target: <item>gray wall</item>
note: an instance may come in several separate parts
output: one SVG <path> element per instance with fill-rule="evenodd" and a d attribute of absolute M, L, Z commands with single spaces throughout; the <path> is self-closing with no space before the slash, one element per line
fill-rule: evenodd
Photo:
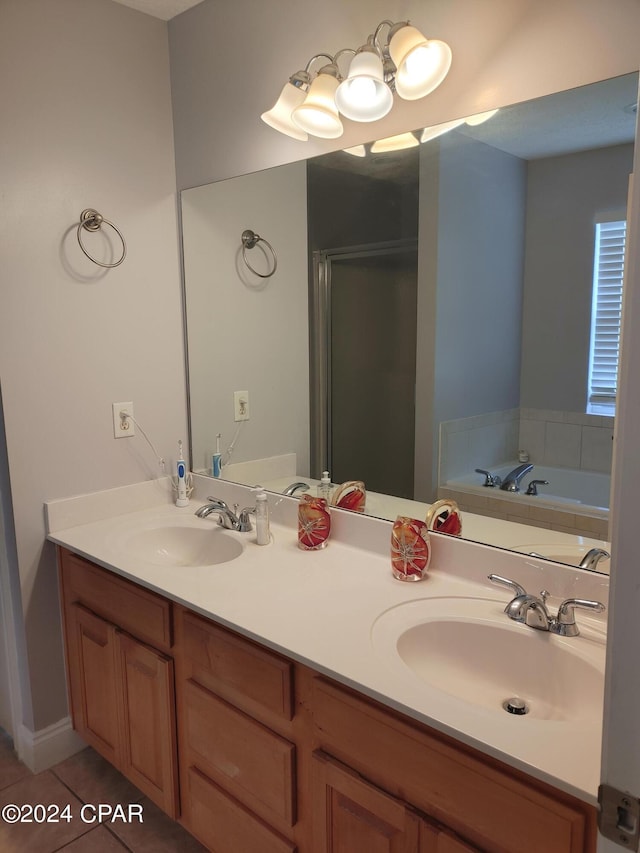
<path fill-rule="evenodd" d="M 419 343 L 417 389 L 416 438 L 416 497 L 427 501 L 433 498 L 437 477 L 438 440 L 439 422 L 513 408 L 519 406 L 520 349 L 526 164 L 522 160 L 454 132 L 423 148 L 420 177 Z"/>
<path fill-rule="evenodd" d="M 189 339 L 189 364 L 193 470 L 209 469 L 217 432 L 223 434 L 221 449 L 226 450 L 240 425 L 234 421 L 233 395 L 235 390 L 249 391 L 250 420 L 241 425 L 231 463 L 296 452 L 299 472 L 309 472 L 309 382 L 307 280 L 306 163 L 297 163 L 188 190 L 182 193 L 183 241 Z M 240 234 L 250 227 L 273 245 L 279 259 L 274 276 L 263 280 L 249 271 L 242 260 Z M 266 272 L 269 259 L 258 246 L 246 252 L 250 263 L 260 272 Z"/>
<path fill-rule="evenodd" d="M 640 7 L 636 0 L 491 0 L 434 0 L 428 4 L 419 0 L 326 0 L 321 4 L 305 0 L 236 0 L 232 3 L 207 0 L 169 22 L 177 172 L 180 188 L 249 172 L 396 133 L 520 101 L 638 69 L 637 33 L 640 29 Z M 445 83 L 427 98 L 416 102 L 398 100 L 390 114 L 375 125 L 345 122 L 345 135 L 339 140 L 299 142 L 279 134 L 260 121 L 260 114 L 272 106 L 289 76 L 319 52 L 334 53 L 345 46 L 358 47 L 380 20 L 410 20 L 430 37 L 445 39 L 453 49 L 453 64 Z"/>
<path fill-rule="evenodd" d="M 434 406 L 435 423 L 518 406 L 522 313 L 522 275 L 524 255 L 525 163 L 517 158 L 454 132 L 442 138 L 441 149 L 438 239 L 438 263 L 436 337 L 436 398 Z"/>
<path fill-rule="evenodd" d="M 0 298 L 0 368 L 17 553 L 10 566 L 1 566 L 21 593 L 16 622 L 26 648 L 28 671 L 23 660 L 23 724 L 31 733 L 59 721 L 67 714 L 55 551 L 45 540 L 43 501 L 127 484 L 158 476 L 156 460 L 141 437 L 114 441 L 111 402 L 133 400 L 136 416 L 168 463 L 175 459 L 178 438 L 187 439 L 186 406 L 167 35 L 166 23 L 107 0 L 5 0 L 0 5 L 0 186 L 0 252 L 2 259 Z M 81 211 L 91 205 L 122 229 L 128 244 L 128 256 L 121 266 L 106 273 L 83 257 L 74 232 Z"/>
<path fill-rule="evenodd" d="M 633 145 L 625 145 L 532 161 L 528 168 L 527 217 L 526 241 L 528 249 L 525 262 L 523 348 L 521 387 L 521 405 L 526 408 L 586 412 L 588 364 L 592 299 L 595 223 L 600 216 L 609 219 L 626 216 L 628 180 L 633 165 Z"/>

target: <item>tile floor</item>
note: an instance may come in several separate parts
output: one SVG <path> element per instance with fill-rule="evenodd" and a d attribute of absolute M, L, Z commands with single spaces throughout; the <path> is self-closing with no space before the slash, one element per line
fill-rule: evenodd
<path fill-rule="evenodd" d="M 99 755 L 89 748 L 44 772 L 33 774 L 15 756 L 10 738 L 0 730 L 0 814 L 7 805 L 23 806 L 41 804 L 47 811 L 33 810 L 33 822 L 10 823 L 0 817 L 0 852 L 5 853 L 54 853 L 59 850 L 69 853 L 206 853 L 205 848 L 160 810 Z M 134 806 L 131 821 L 108 819 L 99 825 L 94 810 L 99 804 L 122 805 L 126 816 L 129 804 Z M 58 818 L 58 822 L 41 822 L 43 814 Z M 85 821 L 81 817 L 84 804 Z M 141 819 L 137 816 L 141 806 Z"/>

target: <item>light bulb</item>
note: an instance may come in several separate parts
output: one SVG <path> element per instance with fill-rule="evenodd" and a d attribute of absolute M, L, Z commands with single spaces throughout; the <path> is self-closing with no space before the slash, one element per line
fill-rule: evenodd
<path fill-rule="evenodd" d="M 347 78 L 341 83 L 336 92 L 335 101 L 338 109 L 345 117 L 355 121 L 367 122 L 382 118 L 389 112 L 393 104 L 393 95 L 389 87 L 384 81 L 383 65 L 380 56 L 372 49 L 362 48 L 354 57 L 351 62 Z"/>
<path fill-rule="evenodd" d="M 429 49 L 425 46 L 418 46 L 412 51 L 408 55 L 405 60 L 405 67 L 407 74 L 411 76 L 428 74 L 431 70 L 430 66 L 433 62 L 433 53 L 429 54 Z"/>
<path fill-rule="evenodd" d="M 346 81 L 349 98 L 359 100 L 363 102 L 369 103 L 375 98 L 376 90 L 375 82 L 370 78 L 362 76 Z"/>

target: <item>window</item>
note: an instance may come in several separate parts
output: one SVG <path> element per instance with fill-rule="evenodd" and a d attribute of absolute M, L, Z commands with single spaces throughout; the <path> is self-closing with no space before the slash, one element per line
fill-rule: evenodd
<path fill-rule="evenodd" d="M 593 289 L 593 299 L 590 350 L 588 400 L 587 413 L 614 415 L 617 389 L 622 300 L 626 231 L 626 220 L 596 223 Z"/>

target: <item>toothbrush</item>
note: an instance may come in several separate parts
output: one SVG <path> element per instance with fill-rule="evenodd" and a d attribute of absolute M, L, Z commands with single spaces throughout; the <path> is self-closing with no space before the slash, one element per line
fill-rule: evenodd
<path fill-rule="evenodd" d="M 188 506 L 189 502 L 187 495 L 186 484 L 186 465 L 183 456 L 182 441 L 179 439 L 178 446 L 177 475 L 177 490 L 176 507 L 184 507 Z"/>
<path fill-rule="evenodd" d="M 222 466 L 221 461 L 221 456 L 220 445 L 221 433 L 218 433 L 216 437 L 216 451 L 213 455 L 212 460 L 212 473 L 215 478 L 220 478 Z"/>

